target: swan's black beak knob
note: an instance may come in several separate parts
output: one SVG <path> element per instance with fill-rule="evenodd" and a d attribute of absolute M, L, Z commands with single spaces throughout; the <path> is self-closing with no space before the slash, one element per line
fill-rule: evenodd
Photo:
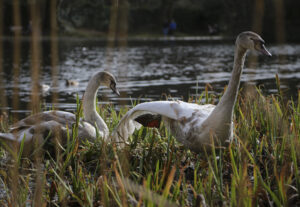
<path fill-rule="evenodd" d="M 110 86 L 111 90 L 119 96 L 120 96 L 120 94 L 116 86 L 116 83 L 115 82 L 111 82 Z"/>
<path fill-rule="evenodd" d="M 112 91 L 119 96 L 120 96 L 120 93 L 116 87 L 111 87 Z"/>
<path fill-rule="evenodd" d="M 258 48 L 258 52 L 259 51 L 265 55 L 270 56 L 272 56 L 272 54 L 268 51 L 264 45 L 265 44 L 261 44 L 261 46 L 262 47 Z"/>

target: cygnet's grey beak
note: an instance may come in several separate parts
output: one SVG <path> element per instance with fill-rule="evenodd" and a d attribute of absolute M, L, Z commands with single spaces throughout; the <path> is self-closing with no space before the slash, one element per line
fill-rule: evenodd
<path fill-rule="evenodd" d="M 116 87 L 112 88 L 111 88 L 113 92 L 117 94 L 119 97 L 120 95 L 120 93 Z"/>
<path fill-rule="evenodd" d="M 265 55 L 270 56 L 272 56 L 272 54 L 268 51 L 264 45 L 263 43 L 261 46 L 262 47 L 257 50 L 259 51 Z"/>

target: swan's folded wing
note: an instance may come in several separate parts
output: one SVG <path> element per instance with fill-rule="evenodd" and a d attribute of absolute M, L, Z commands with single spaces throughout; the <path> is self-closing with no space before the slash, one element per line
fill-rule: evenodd
<path fill-rule="evenodd" d="M 139 104 L 127 112 L 120 121 L 119 123 L 112 133 L 112 137 L 115 142 L 126 142 L 129 136 L 133 133 L 135 129 L 138 129 L 141 125 L 134 121 L 136 118 L 144 114 L 150 113 L 153 114 L 159 114 L 170 119 L 179 120 L 185 118 L 187 119 L 192 116 L 195 111 L 203 108 L 205 106 L 202 106 L 195 104 L 188 103 L 180 101 L 155 101 L 153 102 L 148 102 Z M 207 106 L 209 105 L 204 105 L 210 110 L 211 107 Z"/>
<path fill-rule="evenodd" d="M 66 124 L 70 125 L 75 122 L 76 118 L 74 114 L 67 112 L 61 111 L 57 111 L 53 110 L 51 111 L 47 111 L 32 115 L 25 118 L 16 123 L 11 127 L 10 131 L 19 130 L 23 128 L 40 124 L 42 122 L 46 122 L 54 120 L 55 121 L 62 124 L 62 125 L 66 125 Z"/>
<path fill-rule="evenodd" d="M 16 140 L 13 134 L 11 133 L 0 133 L 0 140 L 6 142 L 11 142 Z"/>

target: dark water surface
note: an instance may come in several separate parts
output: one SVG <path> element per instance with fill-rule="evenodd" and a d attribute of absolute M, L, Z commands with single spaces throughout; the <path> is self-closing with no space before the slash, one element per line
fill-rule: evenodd
<path fill-rule="evenodd" d="M 59 99 L 55 106 L 61 110 L 74 111 L 76 107 L 76 93 L 81 99 L 88 81 L 96 71 L 107 70 L 114 74 L 118 81 L 118 87 L 121 93 L 121 97 L 112 94 L 110 90 L 104 88 L 98 92 L 99 103 L 114 103 L 118 108 L 127 105 L 131 105 L 131 102 L 137 99 L 144 101 L 165 99 L 162 94 L 170 95 L 175 98 L 186 100 L 190 96 L 198 96 L 204 89 L 208 82 L 212 87 L 211 92 L 217 95 L 221 93 L 230 78 L 233 64 L 234 47 L 233 42 L 222 43 L 221 41 L 210 42 L 200 41 L 162 41 L 152 42 L 148 41 L 136 42 L 129 42 L 126 47 L 120 47 L 108 48 L 106 43 L 101 41 L 84 41 L 64 40 L 59 42 L 58 86 L 53 88 L 51 73 L 51 65 L 50 44 L 47 40 L 42 42 L 42 55 L 40 75 L 40 83 L 52 86 L 48 92 L 40 95 L 46 108 L 52 107 L 52 95 L 54 91 L 58 91 Z M 279 76 L 286 97 L 297 97 L 297 92 L 300 88 L 300 44 L 286 44 L 281 46 L 273 45 L 265 45 L 274 56 L 270 57 L 264 56 L 249 52 L 241 80 L 242 86 L 246 83 L 252 83 L 263 86 L 265 94 L 276 93 L 275 74 Z M 6 107 L 11 114 L 18 113 L 20 118 L 30 114 L 31 89 L 30 56 L 30 42 L 24 40 L 21 44 L 21 60 L 20 73 L 19 94 L 13 94 L 13 41 L 5 41 L 4 46 L 4 74 L 2 74 L 5 92 L 5 96 L 1 95 L 1 98 L 6 98 L 8 103 Z M 12 109 L 12 96 L 17 96 L 20 103 L 18 109 Z M 65 79 L 71 79 L 79 82 L 78 86 L 65 86 Z M 256 56 L 258 62 L 250 64 L 249 60 Z M 2 109 L 6 106 L 0 106 Z"/>

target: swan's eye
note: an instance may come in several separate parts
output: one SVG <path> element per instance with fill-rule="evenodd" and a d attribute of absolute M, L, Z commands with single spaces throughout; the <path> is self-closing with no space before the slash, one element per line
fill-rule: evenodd
<path fill-rule="evenodd" d="M 116 93 L 117 95 L 121 95 L 120 94 L 116 87 L 116 83 L 113 81 L 111 81 L 110 87 L 112 91 Z"/>
<path fill-rule="evenodd" d="M 258 44 L 257 44 L 259 48 L 263 49 L 264 47 L 264 41 L 259 41 Z"/>
<path fill-rule="evenodd" d="M 256 44 L 265 44 L 264 40 L 255 38 L 249 38 Z"/>
<path fill-rule="evenodd" d="M 264 41 L 260 39 L 249 38 L 254 42 L 254 46 L 256 49 L 260 49 L 264 47 Z"/>

